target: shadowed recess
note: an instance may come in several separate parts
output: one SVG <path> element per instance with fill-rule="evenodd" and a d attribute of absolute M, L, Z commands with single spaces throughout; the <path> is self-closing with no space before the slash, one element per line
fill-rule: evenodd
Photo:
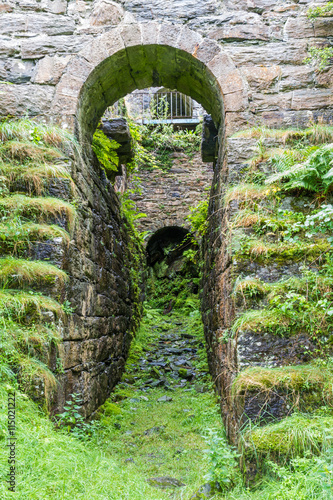
<path fill-rule="evenodd" d="M 148 241 L 146 249 L 148 265 L 153 266 L 155 263 L 160 262 L 167 257 L 167 261 L 170 263 L 180 257 L 184 251 L 193 245 L 192 239 L 186 237 L 191 234 L 187 229 L 175 226 L 168 226 L 160 229 L 153 234 Z"/>

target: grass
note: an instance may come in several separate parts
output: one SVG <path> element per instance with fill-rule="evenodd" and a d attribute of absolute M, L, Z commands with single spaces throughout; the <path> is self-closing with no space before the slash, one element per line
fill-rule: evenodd
<path fill-rule="evenodd" d="M 274 187 L 261 186 L 254 184 L 242 184 L 235 186 L 228 189 L 225 196 L 225 203 L 227 204 L 235 200 L 243 202 L 248 202 L 258 200 L 262 200 L 270 194 L 274 192 Z"/>
<path fill-rule="evenodd" d="M 36 282 L 34 281 L 56 280 L 62 284 L 68 280 L 68 276 L 64 271 L 49 263 L 41 261 L 34 261 L 22 259 L 17 259 L 13 257 L 2 257 L 0 260 L 0 283 L 10 284 L 15 283 L 27 285 Z"/>
<path fill-rule="evenodd" d="M 0 146 L 0 158 L 2 161 L 15 160 L 21 162 L 25 162 L 28 160 L 36 162 L 54 161 L 55 159 L 59 159 L 63 156 L 62 152 L 52 147 L 33 143 L 34 142 L 28 141 L 11 140 L 2 143 Z"/>
<path fill-rule="evenodd" d="M 235 295 L 239 294 L 244 297 L 245 296 L 264 296 L 267 292 L 268 285 L 257 278 L 253 277 L 247 277 L 243 279 L 237 279 L 235 283 L 233 292 Z"/>
<path fill-rule="evenodd" d="M 28 119 L 22 119 L 18 120 L 16 119 L 10 120 L 6 119 L 0 123 L 0 139 L 2 142 L 14 140 L 27 141 L 31 143 L 43 143 L 46 145 L 53 147 L 59 147 L 68 146 L 73 144 L 78 147 L 78 145 L 73 135 L 68 132 L 68 131 L 57 126 L 47 125 Z"/>
<path fill-rule="evenodd" d="M 290 319 L 283 312 L 274 310 L 264 309 L 258 310 L 248 310 L 243 314 L 233 323 L 232 330 L 237 335 L 239 332 L 249 330 L 254 332 L 259 333 L 278 328 L 286 330 L 290 323 Z"/>
<path fill-rule="evenodd" d="M 70 181 L 72 191 L 74 188 L 73 182 L 66 166 L 62 165 L 44 163 L 39 165 L 31 164 L 18 165 L 14 164 L 0 164 L 0 175 L 5 176 L 8 188 L 10 188 L 16 183 L 22 182 L 28 187 L 29 192 L 34 191 L 39 195 L 43 193 L 47 186 L 45 181 L 48 181 L 54 179 L 65 179 Z"/>
<path fill-rule="evenodd" d="M 311 144 L 320 144 L 333 141 L 333 126 L 319 123 L 305 129 L 272 129 L 265 127 L 256 127 L 248 129 L 235 133 L 233 137 L 254 138 L 273 138 L 282 141 L 283 144 L 291 143 L 294 141 L 305 140 Z"/>
<path fill-rule="evenodd" d="M 17 390 L 17 400 L 18 466 L 17 498 L 63 500 L 67 498 L 129 500 L 161 500 L 170 498 L 170 490 L 160 490 L 149 485 L 147 478 L 159 476 L 171 476 L 183 482 L 185 487 L 175 490 L 173 499 L 189 498 L 204 482 L 209 466 L 209 458 L 206 452 L 208 429 L 216 429 L 220 436 L 224 436 L 218 405 L 213 392 L 199 393 L 193 389 L 186 391 L 177 388 L 166 393 L 172 397 L 172 401 L 159 403 L 158 399 L 166 394 L 165 389 L 153 388 L 143 392 L 140 388 L 140 373 L 136 367 L 138 357 L 147 350 L 155 348 L 158 337 L 168 329 L 170 333 L 177 333 L 181 330 L 196 335 L 199 343 L 204 339 L 199 315 L 185 316 L 179 311 L 167 317 L 155 309 L 146 307 L 146 316 L 135 340 L 132 344 L 125 377 L 138 377 L 135 384 L 117 387 L 112 397 L 101 408 L 99 414 L 99 425 L 89 441 L 81 442 L 61 430 L 56 431 L 52 423 L 40 412 L 36 406 Z M 11 390 L 8 384 L 0 386 L 0 404 L 4 409 L 7 404 L 7 391 Z M 6 432 L 5 412 L 0 412 L 0 439 Z M 6 483 L 2 480 L 0 486 L 0 496 L 5 499 L 11 496 L 6 490 Z M 0 460 L 6 458 L 6 447 L 0 447 Z M 1 470 L 0 476 L 3 480 L 6 471 Z M 203 368 L 207 369 L 205 357 Z"/>
<path fill-rule="evenodd" d="M 27 318 L 33 316 L 33 317 L 40 316 L 42 311 L 52 311 L 59 317 L 64 317 L 64 312 L 60 304 L 52 298 L 42 295 L 29 292 L 10 290 L 2 290 L 0 293 L 0 314 L 4 317 L 9 317 L 15 320 L 26 322 Z"/>
<path fill-rule="evenodd" d="M 72 228 L 75 220 L 76 211 L 73 205 L 69 203 L 59 199 L 51 197 L 31 197 L 19 194 L 14 194 L 0 199 L 0 209 L 7 214 L 9 212 L 18 215 L 26 215 L 52 216 L 54 217 L 63 215 L 67 216 L 69 227 Z"/>
<path fill-rule="evenodd" d="M 55 238 L 61 238 L 68 244 L 70 239 L 70 235 L 67 231 L 56 225 L 40 224 L 29 222 L 25 222 L 9 220 L 6 223 L 0 224 L 0 247 L 11 248 L 15 254 L 17 249 L 30 243 L 47 240 Z"/>
<path fill-rule="evenodd" d="M 251 239 L 244 242 L 243 247 L 240 253 L 251 258 L 258 259 L 262 258 L 265 259 L 272 259 L 277 258 L 285 260 L 292 260 L 296 262 L 305 258 L 317 257 L 324 254 L 330 250 L 331 246 L 329 242 L 325 239 L 318 239 L 317 241 L 309 243 L 300 241 L 291 242 L 268 243 L 260 239 Z"/>
<path fill-rule="evenodd" d="M 286 390 L 299 391 L 303 389 L 324 392 L 326 401 L 332 399 L 333 370 L 331 366 L 321 366 L 317 364 L 309 364 L 311 365 L 285 366 L 275 368 L 255 367 L 251 367 L 244 370 L 239 374 L 233 383 L 232 392 L 234 396 L 256 390 L 260 392 L 282 389 Z"/>
<path fill-rule="evenodd" d="M 261 427 L 257 427 L 252 430 L 246 430 L 242 433 L 242 437 L 246 450 L 247 456 L 260 456 L 266 460 L 271 458 L 275 461 L 285 463 L 289 460 L 296 457 L 302 457 L 308 453 L 318 455 L 324 450 L 331 446 L 333 438 L 332 430 L 333 420 L 333 416 L 326 416 L 299 414 L 295 413 L 279 422 Z"/>
<path fill-rule="evenodd" d="M 249 209 L 243 209 L 238 211 L 235 215 L 232 220 L 232 227 L 242 227 L 246 228 L 251 227 L 255 224 L 259 222 L 261 220 L 261 216 L 258 211 L 256 213 Z"/>

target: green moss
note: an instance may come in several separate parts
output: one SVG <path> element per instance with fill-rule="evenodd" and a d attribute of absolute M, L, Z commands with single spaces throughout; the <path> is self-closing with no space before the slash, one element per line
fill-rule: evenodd
<path fill-rule="evenodd" d="M 281 422 L 269 425 L 244 432 L 242 436 L 243 444 L 247 458 L 249 459 L 256 456 L 260 459 L 271 459 L 281 462 L 285 462 L 289 459 L 299 456 L 303 456 L 308 453 L 317 454 L 329 446 L 332 440 L 331 430 L 333 425 L 333 417 L 311 416 L 300 414 L 295 414 L 290 417 L 285 418 Z"/>
<path fill-rule="evenodd" d="M 264 392 L 268 390 L 279 390 L 296 391 L 300 392 L 305 391 L 319 391 L 327 401 L 332 399 L 333 366 L 320 366 L 313 364 L 309 365 L 285 366 L 276 368 L 254 367 L 247 368 L 238 375 L 232 385 L 232 393 L 234 396 L 251 391 Z"/>
<path fill-rule="evenodd" d="M 99 414 L 104 416 L 105 417 L 114 416 L 119 415 L 123 413 L 122 409 L 118 405 L 107 400 L 99 409 L 98 412 Z"/>
<path fill-rule="evenodd" d="M 306 259 L 311 261 L 319 256 L 328 252 L 332 245 L 325 239 L 320 239 L 313 243 L 295 242 L 292 243 L 284 242 L 273 244 L 267 243 L 262 240 L 254 239 L 243 239 L 242 241 L 242 248 L 235 255 L 236 260 L 250 260 L 265 264 L 274 261 L 281 264 L 291 261 L 295 262 Z"/>

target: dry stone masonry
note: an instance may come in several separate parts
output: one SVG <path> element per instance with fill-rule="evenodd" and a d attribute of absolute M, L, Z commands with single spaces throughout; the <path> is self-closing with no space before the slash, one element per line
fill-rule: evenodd
<path fill-rule="evenodd" d="M 253 349 L 253 339 L 248 337 L 224 343 L 218 341 L 234 320 L 235 310 L 231 295 L 232 259 L 226 238 L 229 213 L 223 209 L 222 196 L 228 183 L 237 181 L 241 163 L 251 155 L 251 144 L 229 138 L 236 130 L 255 125 L 275 127 L 305 126 L 319 118 L 330 121 L 333 117 L 332 69 L 321 74 L 303 63 L 308 47 L 325 45 L 332 32 L 333 18 L 309 20 L 305 14 L 311 3 L 306 0 L 275 1 L 257 0 L 152 0 L 148 3 L 135 0 L 66 1 L 62 0 L 2 0 L 0 7 L 0 80 L 12 85 L 1 84 L 0 116 L 33 116 L 43 120 L 55 121 L 74 130 L 84 149 L 84 160 L 75 164 L 73 176 L 80 192 L 83 209 L 72 244 L 71 263 L 67 268 L 72 278 L 69 295 L 78 305 L 78 312 L 64 332 L 65 386 L 64 396 L 75 390 L 86 391 L 87 412 L 91 413 L 105 398 L 115 378 L 107 374 L 113 370 L 119 375 L 130 338 L 132 310 L 136 298 L 128 288 L 129 271 L 123 269 L 124 256 L 128 255 L 129 238 L 124 234 L 115 194 L 92 160 L 90 148 L 91 137 L 105 109 L 133 90 L 157 86 L 180 90 L 199 102 L 212 117 L 219 134 L 219 154 L 214 166 L 210 208 L 210 227 L 205 249 L 205 271 L 203 313 L 210 366 L 222 399 L 222 410 L 230 438 L 235 436 L 237 421 L 230 394 L 231 384 L 238 369 L 256 361 L 259 354 L 261 362 L 271 363 L 273 358 L 266 357 L 262 349 Z M 255 272 L 280 276 L 282 271 L 272 266 Z"/>
<path fill-rule="evenodd" d="M 166 172 L 157 169 L 152 171 L 143 170 L 139 172 L 135 181 L 129 184 L 129 189 L 138 190 L 129 196 L 136 204 L 139 213 L 143 213 L 147 216 L 137 221 L 138 230 L 153 233 L 165 226 L 179 226 L 190 229 L 189 224 L 186 220 L 191 208 L 197 206 L 200 201 L 207 199 L 211 184 L 213 171 L 211 164 L 202 163 L 199 152 L 191 160 L 184 153 L 174 152 L 172 167 Z"/>

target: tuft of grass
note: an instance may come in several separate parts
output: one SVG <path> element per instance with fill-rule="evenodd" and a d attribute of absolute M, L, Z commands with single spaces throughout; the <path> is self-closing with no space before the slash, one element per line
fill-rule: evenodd
<path fill-rule="evenodd" d="M 60 304 L 55 300 L 47 296 L 22 291 L 10 290 L 0 290 L 0 316 L 12 318 L 16 321 L 21 321 L 25 322 L 29 316 L 37 317 L 41 315 L 42 311 L 52 311 L 59 317 L 64 317 L 64 312 Z"/>
<path fill-rule="evenodd" d="M 73 135 L 66 130 L 54 125 L 46 125 L 29 119 L 11 120 L 6 119 L 0 123 L 0 141 L 4 142 L 14 140 L 27 141 L 35 143 L 44 143 L 47 145 L 55 147 L 63 147 L 61 146 L 72 144 L 78 147 L 78 145 Z"/>
<path fill-rule="evenodd" d="M 250 367 L 241 372 L 236 378 L 232 387 L 232 394 L 236 396 L 242 393 L 249 391 L 257 390 L 263 392 L 281 389 L 285 390 L 298 391 L 304 389 L 318 391 L 325 391 L 325 398 L 332 399 L 332 395 L 333 371 L 331 366 L 319 366 L 315 364 L 308 364 L 310 365 L 284 366 L 275 368 L 257 367 Z"/>
<path fill-rule="evenodd" d="M 4 164 L 0 164 L 0 175 L 2 175 L 6 178 L 6 182 L 9 188 L 16 182 L 22 182 L 27 185 L 30 192 L 33 190 L 39 195 L 45 190 L 45 181 L 52 179 L 66 179 L 70 181 L 72 192 L 74 189 L 74 184 L 68 171 L 66 165 L 50 164 L 46 164 L 46 163 L 38 165 L 30 164 L 17 165 L 9 164 Z"/>
<path fill-rule="evenodd" d="M 242 184 L 229 188 L 225 196 L 225 203 L 227 204 L 234 200 L 241 201 L 250 201 L 259 200 L 263 199 L 277 190 L 274 186 L 267 187 L 254 184 Z"/>
<path fill-rule="evenodd" d="M 267 284 L 263 283 L 260 279 L 252 277 L 245 277 L 247 278 L 237 280 L 234 287 L 234 293 L 235 295 L 239 294 L 243 296 L 261 296 L 266 294 L 268 289 Z"/>
<path fill-rule="evenodd" d="M 237 334 L 241 331 L 249 330 L 258 333 L 263 332 L 268 329 L 270 330 L 279 327 L 279 329 L 288 327 L 290 323 L 290 318 L 287 317 L 282 311 L 265 309 L 259 310 L 251 310 L 247 311 L 235 321 L 232 327 L 232 331 Z"/>
<path fill-rule="evenodd" d="M 278 258 L 286 260 L 292 260 L 296 261 L 305 258 L 315 257 L 321 254 L 325 254 L 331 247 L 330 243 L 325 239 L 319 239 L 313 243 L 293 242 L 267 243 L 260 239 L 255 239 L 246 242 L 244 249 L 242 253 L 251 257 L 258 258 Z"/>
<path fill-rule="evenodd" d="M 258 223 L 261 218 L 259 212 L 254 213 L 254 212 L 248 209 L 243 209 L 238 211 L 235 215 L 232 220 L 232 226 L 235 227 L 245 227 L 243 228 L 251 227 L 255 224 Z"/>
<path fill-rule="evenodd" d="M 65 230 L 57 225 L 39 224 L 31 222 L 17 223 L 17 221 L 10 220 L 5 223 L 0 224 L 0 247 L 12 248 L 13 252 L 15 253 L 17 249 L 30 243 L 40 241 L 61 237 L 68 245 L 70 238 L 69 233 Z"/>
<path fill-rule="evenodd" d="M 241 436 L 247 457 L 254 456 L 259 458 L 272 459 L 277 462 L 284 463 L 293 458 L 300 457 L 311 454 L 319 455 L 322 451 L 327 450 L 332 444 L 333 435 L 332 434 L 333 416 L 313 416 L 294 413 L 293 415 L 284 419 L 279 422 L 261 427 L 256 427 L 251 430 L 244 430 Z"/>
<path fill-rule="evenodd" d="M 62 284 L 68 280 L 67 274 L 53 265 L 42 261 L 34 261 L 22 259 L 18 259 L 11 257 L 2 257 L 0 260 L 0 282 L 5 283 L 15 283 L 26 284 L 31 283 L 37 280 L 42 280 L 57 279 Z"/>
<path fill-rule="evenodd" d="M 0 198 L 0 210 L 13 213 L 17 215 L 35 215 L 33 214 L 57 216 L 64 214 L 68 220 L 69 227 L 72 228 L 75 220 L 76 211 L 73 205 L 69 203 L 59 199 L 51 197 L 31 197 L 19 194 L 16 194 Z"/>
<path fill-rule="evenodd" d="M 24 162 L 28 160 L 36 162 L 55 161 L 53 160 L 58 159 L 63 156 L 62 152 L 54 148 L 49 146 L 40 145 L 29 141 L 24 141 L 13 140 L 4 142 L 0 146 L 0 157 L 2 161 L 14 160 Z"/>
<path fill-rule="evenodd" d="M 317 123 L 312 126 L 305 129 L 270 129 L 266 127 L 256 127 L 240 131 L 234 134 L 233 137 L 256 138 L 256 139 L 265 138 L 273 138 L 281 141 L 285 144 L 295 142 L 293 141 L 305 140 L 311 144 L 323 144 L 327 142 L 333 142 L 333 126 L 321 123 Z"/>

